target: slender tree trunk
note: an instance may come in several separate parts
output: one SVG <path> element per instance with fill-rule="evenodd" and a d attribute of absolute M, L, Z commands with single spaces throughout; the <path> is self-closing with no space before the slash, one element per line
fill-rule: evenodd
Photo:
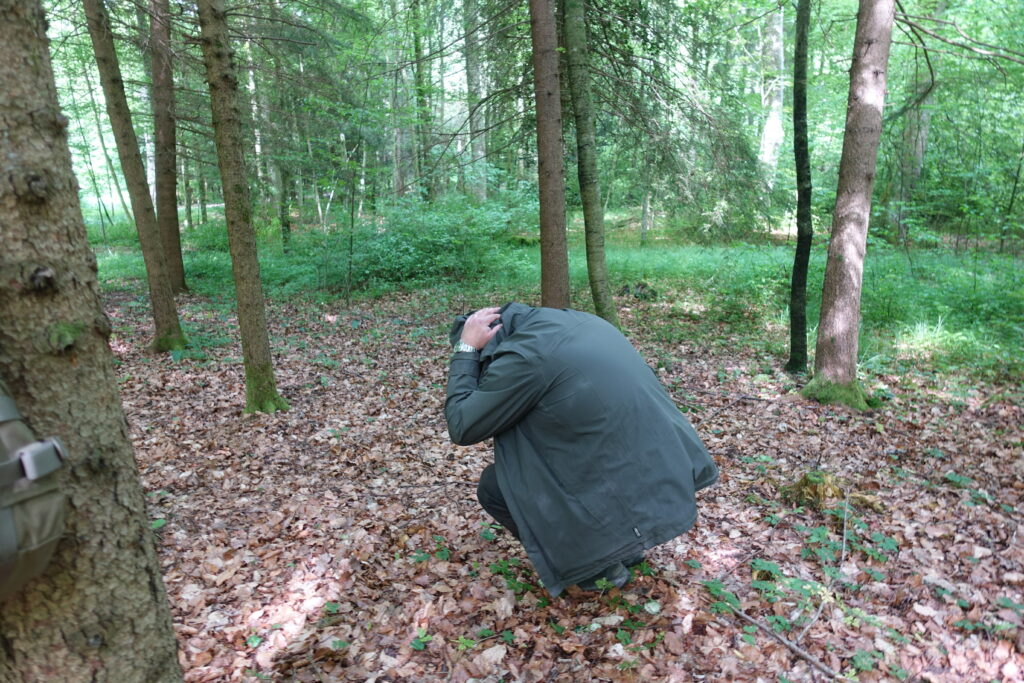
<path fill-rule="evenodd" d="M 197 181 L 197 188 L 199 196 L 200 221 L 205 224 L 208 220 L 207 207 L 208 185 L 201 163 L 197 162 L 197 170 L 199 177 Z"/>
<path fill-rule="evenodd" d="M 181 170 L 181 175 L 183 183 L 185 212 L 187 229 L 191 231 L 194 227 L 193 208 L 193 199 L 191 178 L 188 171 L 187 159 L 182 155 Z"/>
<path fill-rule="evenodd" d="M 810 0 L 798 0 L 795 31 L 793 98 L 794 153 L 797 182 L 797 242 L 792 273 L 790 299 L 790 355 L 785 369 L 793 374 L 806 372 L 807 360 L 806 284 L 813 235 L 812 210 L 812 184 L 808 137 L 807 106 L 807 78 L 808 38 L 810 14 Z"/>
<path fill-rule="evenodd" d="M 291 234 L 291 209 L 290 202 L 293 184 L 290 173 L 287 168 L 283 166 L 281 172 L 278 213 L 282 242 L 282 251 L 287 254 L 290 250 Z"/>
<path fill-rule="evenodd" d="M 558 45 L 554 13 L 550 0 L 529 0 L 531 23 L 532 53 L 534 72 L 540 216 L 541 268 L 541 306 L 556 308 L 570 307 L 570 291 L 566 235 L 565 196 Z"/>
<path fill-rule="evenodd" d="M 436 197 L 435 179 L 430 157 L 430 151 L 432 147 L 432 121 L 428 86 L 427 81 L 429 77 L 429 64 L 425 58 L 423 44 L 424 24 L 422 6 L 423 0 L 410 0 L 411 29 L 413 37 L 414 63 L 413 68 L 416 105 L 418 178 L 424 189 L 428 200 Z"/>
<path fill-rule="evenodd" d="M 246 412 L 272 412 L 289 408 L 284 399 L 277 393 L 272 364 L 252 215 L 250 191 L 244 162 L 238 99 L 238 82 L 229 37 L 223 0 L 199 0 L 198 5 L 202 48 L 210 92 L 215 141 L 220 171 L 233 274 L 236 290 L 246 384 Z"/>
<path fill-rule="evenodd" d="M 144 74 L 152 74 L 152 47 L 150 43 L 151 32 L 149 28 L 149 19 L 144 4 L 138 3 L 134 5 L 136 19 L 135 32 L 135 41 Z M 151 192 L 151 200 L 155 202 L 156 167 L 155 162 L 155 144 L 147 130 L 143 128 L 142 135 L 143 164 L 146 172 L 147 185 Z M 143 100 L 143 104 L 152 108 L 153 87 L 151 82 L 142 81 L 138 84 L 139 98 Z"/>
<path fill-rule="evenodd" d="M 103 244 L 109 248 L 106 229 L 106 222 L 113 223 L 103 201 L 100 189 L 93 164 L 93 160 L 91 147 L 85 135 L 85 130 L 79 115 L 79 108 L 73 87 L 68 90 L 75 113 L 77 126 L 82 142 L 82 148 L 86 161 L 87 171 L 96 201 L 99 208 L 99 217 Z"/>
<path fill-rule="evenodd" d="M 61 483 L 69 502 L 65 535 L 46 571 L 5 602 L 0 610 L 0 680 L 13 681 L 179 682 L 181 678 L 168 605 L 118 393 L 112 357 L 107 342 L 111 327 L 100 302 L 95 259 L 87 242 L 67 140 L 67 121 L 59 110 L 46 37 L 46 23 L 39 1 L 0 4 L 0 154 L 5 170 L 0 176 L 0 324 L 0 375 L 6 380 L 20 411 L 39 435 L 61 437 L 69 457 Z"/>
<path fill-rule="evenodd" d="M 616 327 L 620 325 L 616 307 L 609 286 L 605 256 L 605 232 L 597 166 L 596 135 L 589 86 L 589 62 L 584 0 L 564 0 L 565 15 L 564 34 L 569 72 L 570 92 L 576 127 L 578 177 L 583 209 L 588 276 L 596 313 Z"/>
<path fill-rule="evenodd" d="M 183 348 L 186 341 L 181 329 L 170 284 L 158 226 L 126 97 L 116 54 L 108 16 L 101 0 L 83 0 L 90 34 L 107 106 L 107 111 L 113 130 L 135 220 L 146 270 L 155 325 L 153 348 L 159 351 Z"/>
<path fill-rule="evenodd" d="M 652 192 L 649 189 L 645 191 L 642 201 L 640 236 L 640 246 L 644 247 L 647 243 L 648 234 L 652 226 L 651 199 Z"/>
<path fill-rule="evenodd" d="M 765 83 L 762 93 L 763 104 L 767 107 L 768 113 L 761 135 L 759 159 L 765 170 L 765 176 L 769 190 L 773 187 L 784 136 L 783 121 L 784 77 L 783 9 L 781 4 L 768 18 L 768 23 L 764 36 L 763 49 L 766 63 L 770 65 L 765 76 Z"/>
<path fill-rule="evenodd" d="M 843 402 L 862 410 L 867 405 L 856 375 L 863 266 L 886 87 L 887 68 L 894 15 L 894 0 L 860 0 L 851 70 L 847 114 L 833 222 L 824 282 L 815 361 L 815 378 L 805 390 L 808 395 Z"/>
<path fill-rule="evenodd" d="M 478 0 L 464 0 L 463 6 L 465 39 L 464 52 L 466 67 L 468 119 L 470 141 L 468 146 L 471 162 L 467 168 L 468 184 L 471 195 L 481 203 L 487 199 L 487 184 L 485 154 L 485 140 L 481 126 L 480 46 L 476 31 L 479 20 Z"/>
<path fill-rule="evenodd" d="M 128 220 L 134 222 L 134 218 L 126 200 L 119 181 L 119 171 L 114 165 L 107 146 L 99 113 L 99 109 L 94 96 L 88 65 L 83 65 L 82 70 L 96 127 L 98 140 L 105 159 L 108 176 L 113 182 L 119 202 L 125 215 Z"/>
<path fill-rule="evenodd" d="M 1006 239 L 1008 235 L 1009 229 L 1012 219 L 1012 215 L 1014 206 L 1018 192 L 1019 183 L 1021 175 L 1022 166 L 1024 166 L 1024 142 L 1022 142 L 1022 146 L 1017 165 L 1016 171 L 1009 201 L 1004 217 L 1003 225 L 1000 234 L 999 253 L 1003 252 Z"/>
<path fill-rule="evenodd" d="M 170 39 L 170 17 L 168 0 L 150 0 L 151 19 L 152 81 L 153 85 L 151 97 L 155 135 L 154 169 L 157 219 L 172 293 L 187 291 L 181 245 L 177 195 L 176 127 L 174 85 Z"/>

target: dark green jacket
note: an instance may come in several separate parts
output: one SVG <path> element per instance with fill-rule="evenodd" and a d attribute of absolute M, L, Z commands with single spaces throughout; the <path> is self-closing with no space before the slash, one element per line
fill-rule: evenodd
<path fill-rule="evenodd" d="M 502 309 L 502 331 L 479 353 L 455 353 L 451 361 L 445 413 L 450 435 L 455 444 L 470 445 L 494 436 L 496 473 L 500 488 L 521 535 L 522 542 L 547 590 L 556 597 L 565 587 L 592 576 L 613 563 L 631 558 L 690 529 L 696 518 L 695 491 L 715 483 L 719 473 L 702 442 L 639 354 L 616 328 L 596 316 L 582 312 L 530 307 L 512 302 Z M 452 329 L 452 341 L 458 341 L 466 316 L 459 317 Z"/>

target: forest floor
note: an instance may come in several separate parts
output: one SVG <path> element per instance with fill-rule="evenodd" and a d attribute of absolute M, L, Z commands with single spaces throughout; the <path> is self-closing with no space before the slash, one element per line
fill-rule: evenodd
<path fill-rule="evenodd" d="M 871 377 L 873 394 L 887 398 L 877 411 L 858 414 L 802 400 L 777 361 L 728 344 L 660 343 L 654 331 L 673 305 L 620 299 L 628 334 L 691 419 L 722 470 L 719 484 L 700 493 L 700 520 L 687 534 L 652 550 L 627 589 L 549 597 L 537 582 L 522 548 L 488 519 L 475 502 L 475 479 L 491 457 L 489 443 L 463 449 L 448 441 L 443 415 L 450 318 L 471 306 L 428 293 L 355 304 L 274 303 L 268 309 L 278 384 L 292 409 L 273 415 L 244 415 L 244 379 L 230 306 L 184 296 L 181 311 L 195 348 L 160 358 L 145 351 L 151 331 L 143 299 L 131 291 L 106 294 L 122 396 L 159 548 L 186 680 L 411 681 L 827 680 L 831 671 L 863 680 L 1014 681 L 1024 678 L 1024 422 L 1020 388 L 950 383 L 929 373 Z M 715 337 L 715 326 L 684 318 L 697 339 Z"/>

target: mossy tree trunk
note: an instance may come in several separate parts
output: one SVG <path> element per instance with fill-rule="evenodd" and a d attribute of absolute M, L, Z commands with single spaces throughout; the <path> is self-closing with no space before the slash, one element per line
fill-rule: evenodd
<path fill-rule="evenodd" d="M 46 572 L 0 606 L 0 681 L 168 682 L 181 680 L 171 619 L 115 379 L 112 355 L 107 344 L 111 328 L 100 303 L 95 258 L 88 244 L 66 137 L 67 119 L 59 112 L 46 35 L 46 23 L 39 0 L 0 3 L 0 160 L 0 242 L 0 371 L 27 421 L 39 436 L 60 436 L 70 455 L 61 484 L 69 500 L 66 532 Z"/>
<path fill-rule="evenodd" d="M 186 341 L 180 326 L 167 269 L 165 256 L 144 166 L 127 101 L 108 16 L 102 0 L 83 0 L 89 33 L 91 38 L 107 109 L 127 187 L 146 269 L 151 303 L 155 325 L 154 348 L 159 351 L 184 348 Z"/>
<path fill-rule="evenodd" d="M 807 106 L 807 65 L 810 0 L 798 0 L 795 30 L 793 101 L 794 152 L 797 183 L 797 242 L 792 273 L 790 297 L 790 354 L 786 370 L 793 373 L 802 373 L 806 371 L 807 361 L 806 284 L 813 235 L 812 212 L 812 185 L 808 137 Z"/>
<path fill-rule="evenodd" d="M 577 165 L 585 228 L 585 240 L 589 282 L 596 313 L 616 327 L 620 325 L 616 307 L 609 286 L 605 254 L 605 232 L 597 166 L 596 136 L 590 89 L 590 73 L 584 0 L 565 0 L 564 34 L 569 74 L 571 102 L 576 125 Z"/>
<path fill-rule="evenodd" d="M 817 338 L 814 379 L 805 389 L 805 395 L 864 409 L 868 406 L 857 379 L 858 340 L 863 268 L 886 89 L 886 78 L 894 14 L 894 0 L 861 0 L 857 19 L 843 147 L 840 163 L 836 200 L 822 296 L 821 315 Z"/>
<path fill-rule="evenodd" d="M 566 235 L 565 198 L 559 57 L 555 19 L 551 0 L 529 0 L 535 92 L 540 219 L 541 283 L 541 300 L 544 307 L 565 308 L 571 304 Z"/>
<path fill-rule="evenodd" d="M 254 229 L 252 222 L 251 198 L 244 158 L 238 100 L 238 82 L 229 37 L 223 0 L 199 0 L 198 6 L 202 48 L 210 92 L 214 134 L 224 200 L 233 276 L 235 285 L 246 383 L 246 412 L 270 412 L 287 409 L 289 404 L 278 394 L 274 377 Z"/>

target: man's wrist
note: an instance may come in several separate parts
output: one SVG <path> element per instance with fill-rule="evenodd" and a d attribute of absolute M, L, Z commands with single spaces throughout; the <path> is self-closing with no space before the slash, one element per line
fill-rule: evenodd
<path fill-rule="evenodd" d="M 466 352 L 479 353 L 479 349 L 461 340 L 455 344 L 453 348 L 453 353 Z"/>

